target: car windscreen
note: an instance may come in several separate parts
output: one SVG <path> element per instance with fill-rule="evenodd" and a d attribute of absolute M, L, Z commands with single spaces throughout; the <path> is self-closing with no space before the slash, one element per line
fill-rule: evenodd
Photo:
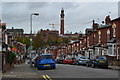
<path fill-rule="evenodd" d="M 52 57 L 52 55 L 43 55 L 39 58 L 44 59 L 51 59 Z"/>
<path fill-rule="evenodd" d="M 98 56 L 97 59 L 102 59 L 106 60 L 107 58 L 104 56 Z"/>
<path fill-rule="evenodd" d="M 78 59 L 89 59 L 85 56 L 80 56 L 82 57 L 78 57 Z"/>
<path fill-rule="evenodd" d="M 66 60 L 73 60 L 70 58 L 66 58 Z"/>
<path fill-rule="evenodd" d="M 60 58 L 58 59 L 63 60 L 65 58 Z"/>

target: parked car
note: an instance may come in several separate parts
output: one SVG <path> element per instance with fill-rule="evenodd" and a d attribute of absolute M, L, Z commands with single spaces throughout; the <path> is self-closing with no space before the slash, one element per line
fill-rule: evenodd
<path fill-rule="evenodd" d="M 34 67 L 37 67 L 37 63 L 40 58 L 40 56 L 37 56 L 34 60 Z"/>
<path fill-rule="evenodd" d="M 36 63 L 35 62 L 35 60 L 37 56 L 36 55 L 33 59 L 32 57 L 32 64 Z"/>
<path fill-rule="evenodd" d="M 108 68 L 108 62 L 106 56 L 95 56 L 92 58 L 88 60 L 90 61 L 88 61 L 86 66 L 89 66 L 87 67 L 92 66 L 94 69 L 97 65 L 99 67 Z"/>
<path fill-rule="evenodd" d="M 63 60 L 63 63 L 68 64 L 73 64 L 75 58 L 65 58 L 65 60 Z"/>
<path fill-rule="evenodd" d="M 56 62 L 59 63 L 63 63 L 64 59 L 63 57 L 60 57 L 56 59 Z"/>
<path fill-rule="evenodd" d="M 35 60 L 37 56 L 35 56 L 34 58 L 31 58 L 31 61 L 33 65 L 35 63 Z M 30 60 L 28 61 L 28 64 L 30 64 Z M 29 58 L 30 59 L 30 58 Z"/>
<path fill-rule="evenodd" d="M 37 68 L 38 70 L 46 68 L 51 68 L 55 69 L 56 67 L 56 63 L 53 58 L 53 55 L 51 54 L 42 54 L 38 57 L 37 64 Z"/>
<path fill-rule="evenodd" d="M 74 61 L 74 63 L 72 64 L 79 65 L 86 65 L 89 59 L 85 56 L 78 56 Z"/>

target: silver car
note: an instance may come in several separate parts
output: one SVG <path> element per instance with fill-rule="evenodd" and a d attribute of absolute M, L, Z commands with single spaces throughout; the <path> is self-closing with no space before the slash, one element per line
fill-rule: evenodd
<path fill-rule="evenodd" d="M 79 65 L 86 65 L 89 59 L 85 56 L 79 56 L 75 59 L 77 60 L 74 60 L 74 64 Z"/>

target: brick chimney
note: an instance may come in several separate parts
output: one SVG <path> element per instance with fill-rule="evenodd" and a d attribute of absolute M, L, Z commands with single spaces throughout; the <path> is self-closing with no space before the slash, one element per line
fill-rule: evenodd
<path fill-rule="evenodd" d="M 98 28 L 98 24 L 94 22 L 96 21 L 94 19 L 93 21 L 93 29 L 95 32 Z"/>
<path fill-rule="evenodd" d="M 111 21 L 109 14 L 108 16 L 106 16 L 105 20 L 105 24 L 110 24 L 110 20 Z"/>

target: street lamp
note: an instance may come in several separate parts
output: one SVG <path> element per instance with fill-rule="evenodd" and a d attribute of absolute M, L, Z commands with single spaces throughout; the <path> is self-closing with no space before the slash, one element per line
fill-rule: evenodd
<path fill-rule="evenodd" d="M 31 36 L 30 41 L 30 50 L 29 54 L 30 58 L 30 67 L 32 67 L 32 54 L 31 56 L 32 52 L 32 17 L 33 15 L 38 16 L 40 14 L 38 13 L 32 13 L 30 16 L 30 36 L 31 34 L 30 38 Z"/>

